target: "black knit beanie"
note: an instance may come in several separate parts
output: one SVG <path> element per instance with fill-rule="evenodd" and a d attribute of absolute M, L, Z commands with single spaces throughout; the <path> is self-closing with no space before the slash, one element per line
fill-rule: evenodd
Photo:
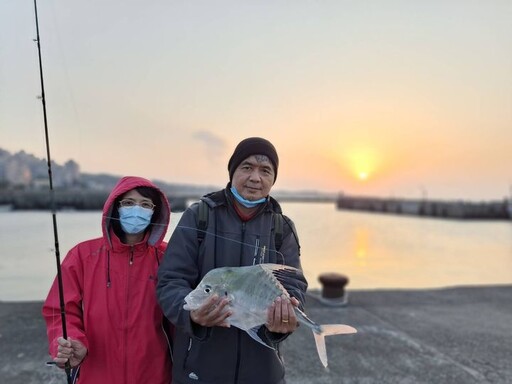
<path fill-rule="evenodd" d="M 274 184 L 277 177 L 279 160 L 276 150 L 272 143 L 265 139 L 257 137 L 253 137 L 242 140 L 236 147 L 228 163 L 229 179 L 231 180 L 236 169 L 241 162 L 252 155 L 264 155 L 268 157 L 274 166 Z"/>

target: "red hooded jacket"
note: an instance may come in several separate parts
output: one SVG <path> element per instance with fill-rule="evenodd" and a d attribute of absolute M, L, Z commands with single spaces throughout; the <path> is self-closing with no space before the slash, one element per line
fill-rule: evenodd
<path fill-rule="evenodd" d="M 78 383 L 85 384 L 144 384 L 169 384 L 171 380 L 171 360 L 167 335 L 164 331 L 163 315 L 156 298 L 157 269 L 166 247 L 164 240 L 170 218 L 170 207 L 166 197 L 151 181 L 138 177 L 124 177 L 117 184 L 109 196 L 103 208 L 102 225 L 103 237 L 80 243 L 70 250 L 62 263 L 62 275 L 68 338 L 81 341 L 88 349 L 87 355 L 80 365 Z M 115 198 L 139 186 L 154 187 L 160 194 L 160 201 L 153 202 L 162 209 L 157 222 L 151 224 L 143 241 L 134 245 L 123 244 L 111 228 L 111 217 Z M 58 285 L 55 279 L 42 310 L 46 322 L 50 356 L 55 357 L 57 353 L 56 339 L 62 335 Z"/>

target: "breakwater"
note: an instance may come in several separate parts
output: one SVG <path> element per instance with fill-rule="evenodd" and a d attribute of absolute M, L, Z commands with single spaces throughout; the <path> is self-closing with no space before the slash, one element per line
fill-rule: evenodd
<path fill-rule="evenodd" d="M 54 201 L 56 210 L 70 209 L 79 210 L 102 210 L 104 204 L 109 195 L 109 191 L 99 190 L 54 190 Z M 20 210 L 46 210 L 51 209 L 51 199 L 49 191 L 35 190 L 10 190 L 6 191 L 0 191 L 0 205 L 7 209 Z M 177 212 L 185 210 L 189 197 L 183 196 L 167 196 L 171 206 L 171 210 Z"/>
<path fill-rule="evenodd" d="M 504 199 L 500 201 L 472 202 L 458 200 L 454 201 L 416 199 L 383 198 L 340 195 L 336 201 L 337 209 L 358 210 L 372 212 L 405 215 L 454 219 L 476 219 L 499 220 L 508 220 L 512 219 L 512 201 L 508 199 Z"/>

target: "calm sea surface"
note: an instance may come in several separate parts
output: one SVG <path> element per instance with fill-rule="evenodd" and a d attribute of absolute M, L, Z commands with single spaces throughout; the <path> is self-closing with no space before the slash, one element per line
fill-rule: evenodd
<path fill-rule="evenodd" d="M 501 284 L 512 284 L 512 222 L 502 221 L 456 221 L 409 217 L 336 210 L 334 204 L 316 203 L 282 203 L 283 211 L 295 221 L 301 243 L 302 265 L 311 288 L 320 288 L 317 277 L 324 272 L 342 272 L 350 278 L 348 289 L 408 288 L 426 288 L 464 285 Z M 0 212 L 0 301 L 44 300 L 56 272 L 53 231 L 51 213 L 35 211 Z M 59 245 L 62 260 L 70 248 L 78 242 L 101 235 L 101 212 L 81 212 L 68 211 L 57 213 Z M 181 213 L 173 213 L 167 240 L 180 217 Z"/>

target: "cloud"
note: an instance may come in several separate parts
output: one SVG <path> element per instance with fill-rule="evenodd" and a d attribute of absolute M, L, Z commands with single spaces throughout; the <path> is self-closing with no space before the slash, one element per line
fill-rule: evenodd
<path fill-rule="evenodd" d="M 227 147 L 226 142 L 222 138 L 211 132 L 205 131 L 197 131 L 192 134 L 192 137 L 200 143 L 204 147 L 207 157 L 211 160 L 216 161 L 222 159 Z"/>

